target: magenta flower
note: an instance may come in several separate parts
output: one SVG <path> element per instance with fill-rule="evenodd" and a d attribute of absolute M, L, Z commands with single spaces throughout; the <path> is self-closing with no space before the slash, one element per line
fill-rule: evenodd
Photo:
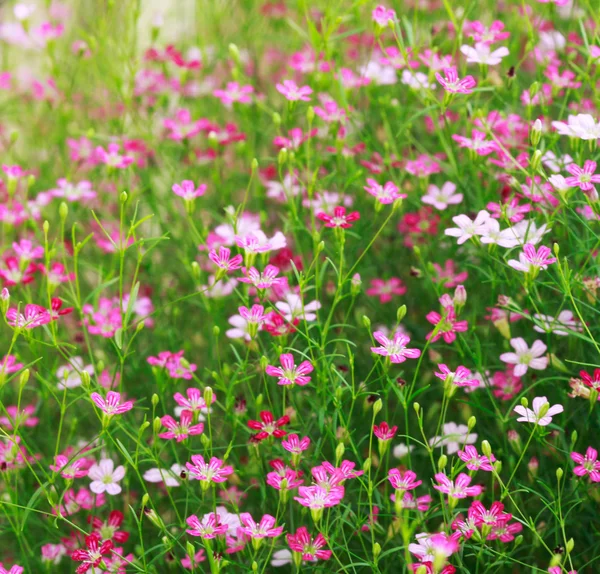
<path fill-rule="evenodd" d="M 331 557 L 332 551 L 323 549 L 328 545 L 325 537 L 320 533 L 314 538 L 312 538 L 305 527 L 299 527 L 294 534 L 287 534 L 287 541 L 290 548 L 294 553 L 300 554 L 303 561 L 314 562 L 319 559 L 323 560 L 327 560 Z"/>
<path fill-rule="evenodd" d="M 311 442 L 309 437 L 303 437 L 301 440 L 297 434 L 289 434 L 286 439 L 283 439 L 281 444 L 284 449 L 292 453 L 292 455 L 299 455 L 303 452 L 309 448 Z"/>
<path fill-rule="evenodd" d="M 191 456 L 191 462 L 185 463 L 191 478 L 201 481 L 201 485 L 203 490 L 207 489 L 211 482 L 216 483 L 221 483 L 226 481 L 228 476 L 232 475 L 234 471 L 233 466 L 225 465 L 224 461 L 213 456 L 207 464 L 204 458 L 201 454 L 196 454 Z"/>
<path fill-rule="evenodd" d="M 272 436 L 276 438 L 281 438 L 287 434 L 287 432 L 281 428 L 290 422 L 290 418 L 286 415 L 275 420 L 272 413 L 269 411 L 262 411 L 259 413 L 260 421 L 254 420 L 249 420 L 246 425 L 251 429 L 259 431 L 253 437 L 255 441 L 260 441 Z"/>
<path fill-rule="evenodd" d="M 180 415 L 179 423 L 169 415 L 166 415 L 161 418 L 161 424 L 169 430 L 158 435 L 158 437 L 166 439 L 176 439 L 177 443 L 186 439 L 191 435 L 198 435 L 202 433 L 204 429 L 203 423 L 191 424 L 193 420 L 193 413 L 187 410 L 183 410 Z"/>
<path fill-rule="evenodd" d="M 317 485 L 312 486 L 303 486 L 299 487 L 298 492 L 299 496 L 293 498 L 302 505 L 316 511 L 335 506 L 341 502 L 344 492 L 344 488 L 340 486 L 329 490 Z"/>
<path fill-rule="evenodd" d="M 399 332 L 395 333 L 392 340 L 385 336 L 383 332 L 376 330 L 373 334 L 374 339 L 382 345 L 379 347 L 370 347 L 373 353 L 388 357 L 391 363 L 402 363 L 408 358 L 417 358 L 421 355 L 421 351 L 417 349 L 410 349 L 405 346 L 411 341 L 409 337 Z"/>
<path fill-rule="evenodd" d="M 453 66 L 443 69 L 443 76 L 436 72 L 435 76 L 437 80 L 446 92 L 456 94 L 470 94 L 477 85 L 475 79 L 469 75 L 462 79 L 459 79 L 456 67 Z"/>
<path fill-rule="evenodd" d="M 113 391 L 108 391 L 105 399 L 99 394 L 95 392 L 91 393 L 91 398 L 98 408 L 107 415 L 110 416 L 117 414 L 122 414 L 132 409 L 134 404 L 133 401 L 120 402 L 121 398 L 121 393 Z"/>
<path fill-rule="evenodd" d="M 346 214 L 346 208 L 342 206 L 336 206 L 333 211 L 333 215 L 330 215 L 324 212 L 317 213 L 317 218 L 325 222 L 325 226 L 331 228 L 342 228 L 344 229 L 352 227 L 352 223 L 360 219 L 360 213 L 356 211 Z"/>
<path fill-rule="evenodd" d="M 456 333 L 468 331 L 468 321 L 457 321 L 454 308 L 450 307 L 445 309 L 444 316 L 434 311 L 430 312 L 426 316 L 427 321 L 437 327 L 427 335 L 426 339 L 434 342 L 442 338 L 447 344 L 451 344 L 456 338 Z"/>
<path fill-rule="evenodd" d="M 396 199 L 403 198 L 407 198 L 406 194 L 400 192 L 397 186 L 393 182 L 389 181 L 382 185 L 373 179 L 369 178 L 366 180 L 368 185 L 363 187 L 367 192 L 378 200 L 380 204 L 392 204 Z"/>
<path fill-rule="evenodd" d="M 387 422 L 383 421 L 378 425 L 373 425 L 373 432 L 376 437 L 381 440 L 387 441 L 393 439 L 397 431 L 398 427 L 396 426 L 389 427 Z"/>
<path fill-rule="evenodd" d="M 446 494 L 450 497 L 456 499 L 461 499 L 470 496 L 478 496 L 483 491 L 483 487 L 480 485 L 469 486 L 471 482 L 472 478 L 466 474 L 462 473 L 458 475 L 455 481 L 450 480 L 444 473 L 436 473 L 435 478 L 439 484 L 433 486 L 435 489 Z"/>
<path fill-rule="evenodd" d="M 500 360 L 508 364 L 515 365 L 513 374 L 517 377 L 522 377 L 527 371 L 529 367 L 536 370 L 545 370 L 549 361 L 548 357 L 544 356 L 547 349 L 546 345 L 540 340 L 536 340 L 530 349 L 524 339 L 519 337 L 511 339 L 510 343 L 515 352 L 504 353 L 500 356 Z"/>
<path fill-rule="evenodd" d="M 250 513 L 240 513 L 240 520 L 244 526 L 240 528 L 241 531 L 253 539 L 262 539 L 268 537 L 273 538 L 281 535 L 284 527 L 275 527 L 276 518 L 268 514 L 263 515 L 259 523 L 256 523 L 253 519 Z"/>
<path fill-rule="evenodd" d="M 261 274 L 254 266 L 247 270 L 243 267 L 242 272 L 247 276 L 239 278 L 239 281 L 253 285 L 258 289 L 268 289 L 280 285 L 285 284 L 286 278 L 284 277 L 277 277 L 279 272 L 279 268 L 268 263 Z"/>
<path fill-rule="evenodd" d="M 209 251 L 209 258 L 221 271 L 227 272 L 238 269 L 242 266 L 243 256 L 240 254 L 231 257 L 231 251 L 228 247 L 221 246 L 219 249 L 218 254 L 214 248 Z"/>
<path fill-rule="evenodd" d="M 237 82 L 228 82 L 225 89 L 214 90 L 213 95 L 221 100 L 226 106 L 230 106 L 235 102 L 247 104 L 252 102 L 251 94 L 254 92 L 253 86 L 249 85 L 242 86 Z"/>
<path fill-rule="evenodd" d="M 49 465 L 50 470 L 54 472 L 59 472 L 63 478 L 68 479 L 82 478 L 88 475 L 88 459 L 83 458 L 73 461 L 69 464 L 69 459 L 66 455 L 60 454 L 55 457 L 55 462 L 53 465 Z"/>
<path fill-rule="evenodd" d="M 563 406 L 558 404 L 551 407 L 546 397 L 535 397 L 533 400 L 533 410 L 521 405 L 516 406 L 513 410 L 518 414 L 521 415 L 517 420 L 519 422 L 527 422 L 542 426 L 548 426 L 552 421 L 552 417 L 557 414 L 562 413 L 564 410 Z"/>
<path fill-rule="evenodd" d="M 20 409 L 15 405 L 5 406 L 7 416 L 0 416 L 0 425 L 8 429 L 13 429 L 21 427 L 35 427 L 39 422 L 39 418 L 32 416 L 36 412 L 36 407 L 33 405 L 28 405 Z"/>
<path fill-rule="evenodd" d="M 541 245 L 537 250 L 534 245 L 528 243 L 523 246 L 523 252 L 519 254 L 519 261 L 512 259 L 508 261 L 508 265 L 517 270 L 525 273 L 529 273 L 533 272 L 535 274 L 540 270 L 546 270 L 548 266 L 556 262 L 556 258 L 550 256 L 551 252 L 550 248 Z"/>
<path fill-rule="evenodd" d="M 109 143 L 106 150 L 100 146 L 96 147 L 95 154 L 99 161 L 110 167 L 118 169 L 122 169 L 126 168 L 134 162 L 134 158 L 132 156 L 120 154 L 120 145 L 117 143 Z"/>
<path fill-rule="evenodd" d="M 190 411 L 195 412 L 206 411 L 210 407 L 206 403 L 202 392 L 196 388 L 188 388 L 186 391 L 186 398 L 180 393 L 174 393 L 174 399 L 181 408 Z M 216 395 L 213 394 L 211 404 L 216 401 Z"/>
<path fill-rule="evenodd" d="M 491 454 L 491 460 L 483 455 L 479 455 L 476 447 L 470 445 L 466 445 L 463 450 L 459 450 L 457 454 L 460 459 L 465 462 L 468 469 L 476 471 L 481 470 L 491 472 L 493 468 L 491 463 L 495 461 L 495 457 Z"/>
<path fill-rule="evenodd" d="M 35 304 L 26 304 L 23 312 L 19 312 L 16 308 L 11 308 L 6 311 L 6 318 L 10 326 L 30 329 L 47 324 L 53 319 L 47 309 Z"/>
<path fill-rule="evenodd" d="M 472 373 L 464 366 L 460 366 L 453 372 L 444 364 L 439 364 L 438 367 L 441 372 L 435 372 L 435 376 L 444 381 L 452 385 L 459 387 L 475 387 L 479 386 L 479 380 L 473 377 Z"/>
<path fill-rule="evenodd" d="M 217 536 L 226 534 L 229 528 L 228 524 L 221 524 L 219 515 L 215 513 L 210 513 L 203 517 L 201 522 L 196 515 L 192 515 L 185 520 L 190 528 L 186 530 L 187 534 L 205 539 L 212 539 Z"/>
<path fill-rule="evenodd" d="M 311 378 L 308 374 L 312 372 L 314 368 L 310 361 L 306 360 L 296 366 L 294 360 L 293 355 L 289 353 L 280 354 L 280 362 L 283 367 L 276 367 L 268 365 L 264 371 L 270 376 L 278 377 L 278 385 L 292 385 L 296 384 L 300 386 L 306 385 L 310 382 Z"/>
<path fill-rule="evenodd" d="M 588 475 L 591 482 L 600 482 L 600 463 L 598 460 L 598 454 L 597 450 L 589 446 L 586 451 L 585 456 L 576 452 L 572 452 L 571 455 L 572 460 L 578 464 L 573 470 L 574 474 L 580 477 Z"/>
<path fill-rule="evenodd" d="M 387 478 L 394 489 L 398 492 L 404 492 L 412 490 L 422 484 L 422 480 L 417 480 L 417 474 L 410 470 L 402 472 L 395 468 L 394 468 L 389 471 Z"/>
<path fill-rule="evenodd" d="M 495 526 L 500 522 L 509 522 L 512 518 L 512 514 L 504 512 L 504 505 L 500 502 L 497 501 L 493 502 L 489 510 L 485 508 L 483 504 L 479 501 L 473 501 L 468 512 L 468 517 L 476 527 Z"/>
<path fill-rule="evenodd" d="M 382 5 L 378 5 L 372 12 L 372 18 L 375 23 L 382 27 L 386 27 L 391 20 L 392 24 L 397 19 L 395 11 L 392 9 L 388 9 Z"/>
<path fill-rule="evenodd" d="M 585 160 L 583 168 L 573 163 L 566 166 L 566 171 L 572 175 L 570 177 L 565 178 L 565 183 L 570 187 L 578 187 L 583 191 L 593 191 L 595 183 L 600 183 L 600 174 L 595 173 L 597 165 L 595 161 Z"/>
<path fill-rule="evenodd" d="M 282 84 L 278 83 L 276 84 L 276 88 L 288 101 L 310 101 L 310 95 L 314 91 L 307 85 L 300 87 L 292 80 L 284 80 Z"/>
<path fill-rule="evenodd" d="M 196 188 L 196 187 L 193 181 L 189 180 L 184 180 L 179 184 L 173 184 L 172 191 L 177 195 L 181 197 L 186 201 L 191 201 L 198 197 L 202 196 L 206 193 L 207 185 L 203 183 Z"/>

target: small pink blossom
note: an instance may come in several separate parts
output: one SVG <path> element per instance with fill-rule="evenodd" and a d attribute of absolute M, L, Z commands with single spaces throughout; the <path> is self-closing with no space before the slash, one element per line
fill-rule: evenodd
<path fill-rule="evenodd" d="M 517 414 L 522 415 L 516 420 L 519 422 L 527 422 L 539 425 L 540 426 L 546 426 L 550 424 L 553 416 L 563 412 L 564 410 L 563 406 L 558 404 L 551 407 L 546 397 L 537 397 L 533 399 L 533 410 L 520 405 L 516 406 L 514 410 Z"/>
<path fill-rule="evenodd" d="M 511 339 L 510 343 L 515 352 L 504 353 L 500 356 L 500 360 L 504 362 L 515 366 L 514 371 L 514 375 L 521 378 L 527 371 L 529 367 L 536 370 L 544 370 L 548 365 L 549 359 L 544 355 L 547 349 L 546 345 L 540 340 L 536 340 L 530 349 L 524 339 L 519 337 Z"/>
<path fill-rule="evenodd" d="M 276 86 L 277 91 L 281 93 L 289 101 L 310 101 L 310 95 L 314 91 L 308 86 L 299 87 L 293 80 L 284 80 L 283 83 L 277 83 Z"/>
<path fill-rule="evenodd" d="M 373 338 L 382 346 L 378 347 L 371 347 L 372 352 L 389 358 L 391 363 L 402 363 L 408 358 L 418 358 L 421 354 L 420 349 L 409 349 L 406 345 L 411 341 L 409 337 L 400 332 L 396 332 L 391 340 L 381 331 L 374 331 Z"/>

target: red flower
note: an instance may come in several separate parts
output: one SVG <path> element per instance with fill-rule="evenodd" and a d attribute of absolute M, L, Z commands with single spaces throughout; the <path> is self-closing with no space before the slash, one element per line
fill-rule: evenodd
<path fill-rule="evenodd" d="M 259 414 L 261 421 L 251 420 L 247 423 L 248 427 L 259 432 L 254 435 L 253 439 L 260 442 L 270 436 L 278 438 L 285 436 L 287 432 L 280 428 L 290 422 L 290 418 L 287 415 L 275 420 L 271 412 L 269 411 L 261 411 Z"/>
<path fill-rule="evenodd" d="M 109 554 L 113 547 L 113 543 L 110 539 L 101 543 L 101 538 L 97 533 L 93 533 L 85 538 L 85 542 L 87 549 L 78 549 L 74 551 L 71 556 L 72 560 L 82 562 L 76 570 L 77 574 L 85 574 L 90 568 L 99 566 L 105 555 Z"/>

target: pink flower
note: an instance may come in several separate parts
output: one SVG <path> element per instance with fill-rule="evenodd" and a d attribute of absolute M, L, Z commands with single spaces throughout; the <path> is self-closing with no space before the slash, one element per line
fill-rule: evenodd
<path fill-rule="evenodd" d="M 387 26 L 390 21 L 393 23 L 397 20 L 396 14 L 393 9 L 388 9 L 382 5 L 378 5 L 372 12 L 372 18 L 374 22 L 383 28 Z"/>
<path fill-rule="evenodd" d="M 99 160 L 99 161 L 110 167 L 121 169 L 126 168 L 134 162 L 134 157 L 120 154 L 120 145 L 117 143 L 109 143 L 106 150 L 100 146 L 96 147 L 95 154 Z"/>
<path fill-rule="evenodd" d="M 394 468 L 389 471 L 387 478 L 394 489 L 398 492 L 404 492 L 412 490 L 422 484 L 422 480 L 416 480 L 417 476 L 413 471 L 409 470 L 402 472 L 395 468 Z"/>
<path fill-rule="evenodd" d="M 21 427 L 35 427 L 39 422 L 39 418 L 31 416 L 35 413 L 36 409 L 35 405 L 28 405 L 20 409 L 16 406 L 6 406 L 6 414 L 9 416 L 0 416 L 0 424 L 8 429 L 13 429 Z"/>
<path fill-rule="evenodd" d="M 529 367 L 536 370 L 544 370 L 547 366 L 549 361 L 548 357 L 543 356 L 547 349 L 546 345 L 540 340 L 536 340 L 530 349 L 524 339 L 519 337 L 511 339 L 510 343 L 515 352 L 504 353 L 500 356 L 500 360 L 506 363 L 514 365 L 514 375 L 521 378 L 527 371 Z"/>
<path fill-rule="evenodd" d="M 276 367 L 268 365 L 264 371 L 270 376 L 278 377 L 278 385 L 292 385 L 296 384 L 302 386 L 307 385 L 310 381 L 312 377 L 306 376 L 314 370 L 314 368 L 310 361 L 306 360 L 296 366 L 292 354 L 286 353 L 279 356 L 282 367 Z"/>
<path fill-rule="evenodd" d="M 519 422 L 527 422 L 542 426 L 546 426 L 550 424 L 554 415 L 561 413 L 564 409 L 562 405 L 550 405 L 546 397 L 537 397 L 533 399 L 533 410 L 532 410 L 521 405 L 515 406 L 514 411 L 521 416 L 516 420 Z"/>
<path fill-rule="evenodd" d="M 230 338 L 243 338 L 249 341 L 255 337 L 268 316 L 264 314 L 264 306 L 255 304 L 251 309 L 242 306 L 238 308 L 239 315 L 234 315 L 227 321 L 235 328 L 227 330 L 226 335 Z"/>
<path fill-rule="evenodd" d="M 242 266 L 243 256 L 240 254 L 231 257 L 231 249 L 220 245 L 218 254 L 215 249 L 211 249 L 209 253 L 209 259 L 221 270 L 227 272 L 238 269 Z"/>
<path fill-rule="evenodd" d="M 360 219 L 360 213 L 356 211 L 346 214 L 346 208 L 342 206 L 336 206 L 333 211 L 333 215 L 329 215 L 323 212 L 316 213 L 317 218 L 325 222 L 325 226 L 331 228 L 352 228 L 352 223 Z"/>
<path fill-rule="evenodd" d="M 453 66 L 443 69 L 443 77 L 438 73 L 434 74 L 437 80 L 446 92 L 454 94 L 470 94 L 477 85 L 475 79 L 469 75 L 462 79 L 458 78 L 456 67 Z"/>
<path fill-rule="evenodd" d="M 600 463 L 598 460 L 598 454 L 597 450 L 589 446 L 586 451 L 585 456 L 576 452 L 572 452 L 571 455 L 572 460 L 578 464 L 573 470 L 574 474 L 580 477 L 588 475 L 591 482 L 600 482 Z"/>
<path fill-rule="evenodd" d="M 174 399 L 182 410 L 187 410 L 193 412 L 207 411 L 209 407 L 206 403 L 202 392 L 196 388 L 188 388 L 186 391 L 186 398 L 180 393 L 174 393 Z M 213 394 L 211 403 L 216 402 L 216 395 Z"/>
<path fill-rule="evenodd" d="M 207 185 L 203 183 L 196 188 L 196 187 L 193 181 L 189 180 L 185 180 L 178 184 L 173 184 L 172 189 L 173 192 L 187 201 L 191 201 L 198 197 L 202 196 L 206 193 Z"/>
<path fill-rule="evenodd" d="M 125 475 L 125 468 L 121 465 L 115 468 L 112 460 L 108 459 L 103 459 L 98 463 L 93 464 L 89 469 L 88 476 L 92 481 L 90 485 L 90 490 L 96 494 L 101 494 L 105 492 L 111 495 L 116 495 L 120 493 L 122 489 L 118 483 L 122 480 Z"/>
<path fill-rule="evenodd" d="M 463 450 L 459 450 L 457 454 L 460 459 L 465 462 L 468 469 L 476 471 L 481 470 L 491 472 L 493 468 L 491 463 L 495 461 L 495 457 L 491 454 L 491 460 L 486 457 L 486 456 L 478 454 L 476 447 L 470 445 L 466 445 Z"/>
<path fill-rule="evenodd" d="M 303 486 L 299 487 L 298 492 L 299 496 L 293 498 L 300 504 L 313 510 L 320 510 L 338 505 L 341 501 L 344 493 L 344 488 L 340 486 L 328 490 L 320 486 L 317 485 L 313 486 Z"/>
<path fill-rule="evenodd" d="M 508 265 L 517 270 L 526 273 L 534 272 L 535 273 L 540 270 L 545 270 L 550 265 L 556 262 L 556 258 L 550 256 L 551 252 L 550 248 L 541 245 L 537 250 L 533 245 L 528 243 L 523 246 L 523 252 L 519 254 L 519 261 L 512 259 L 508 261 Z"/>
<path fill-rule="evenodd" d="M 327 560 L 331 557 L 332 551 L 323 549 L 328 545 L 325 537 L 320 533 L 314 538 L 312 538 L 305 527 L 299 527 L 294 534 L 287 534 L 287 541 L 292 552 L 300 554 L 303 561 L 313 562 L 319 559 L 323 560 Z"/>
<path fill-rule="evenodd" d="M 268 514 L 263 515 L 259 523 L 256 523 L 253 519 L 250 513 L 245 512 L 240 514 L 240 520 L 244 526 L 240 530 L 253 539 L 262 539 L 267 537 L 272 538 L 279 536 L 283 531 L 283 527 L 274 527 L 276 521 L 275 517 Z"/>
<path fill-rule="evenodd" d="M 186 530 L 188 534 L 206 539 L 212 539 L 217 536 L 226 534 L 229 528 L 228 524 L 221 524 L 219 515 L 215 513 L 210 513 L 203 517 L 201 522 L 196 515 L 192 515 L 185 520 L 190 528 Z"/>
<path fill-rule="evenodd" d="M 282 440 L 282 447 L 286 450 L 290 452 L 294 455 L 300 455 L 309 448 L 311 442 L 309 437 L 303 437 L 301 440 L 297 434 L 291 434 L 287 436 L 287 438 Z"/>
<path fill-rule="evenodd" d="M 158 437 L 166 439 L 176 439 L 177 443 L 186 439 L 191 435 L 198 435 L 202 433 L 204 429 L 203 423 L 191 424 L 193 420 L 193 412 L 186 410 L 181 411 L 179 423 L 169 415 L 166 415 L 161 418 L 161 424 L 169 430 L 158 435 Z"/>
<path fill-rule="evenodd" d="M 235 102 L 247 104 L 252 102 L 251 94 L 254 92 L 253 86 L 249 85 L 242 86 L 237 82 L 228 82 L 225 89 L 214 90 L 213 95 L 221 100 L 226 106 L 230 106 Z"/>
<path fill-rule="evenodd" d="M 597 165 L 595 161 L 586 160 L 584 164 L 583 168 L 573 163 L 566 166 L 566 171 L 570 173 L 571 177 L 565 178 L 565 183 L 570 187 L 578 187 L 583 191 L 590 191 L 594 190 L 594 183 L 600 183 L 600 174 L 595 173 Z"/>
<path fill-rule="evenodd" d="M 294 81 L 290 80 L 284 80 L 282 84 L 278 83 L 276 84 L 276 88 L 288 101 L 310 101 L 310 95 L 314 91 L 308 86 L 298 87 Z"/>
<path fill-rule="evenodd" d="M 363 187 L 367 192 L 378 200 L 380 204 L 392 204 L 396 199 L 408 197 L 405 193 L 400 193 L 398 187 L 393 182 L 389 181 L 382 185 L 373 179 L 369 178 L 366 180 L 368 185 Z"/>
<path fill-rule="evenodd" d="M 487 27 L 479 21 L 465 22 L 465 33 L 476 42 L 480 42 L 488 44 L 507 39 L 511 36 L 509 31 L 503 31 L 505 27 L 504 23 L 496 20 L 488 27 Z"/>
<path fill-rule="evenodd" d="M 393 295 L 404 295 L 406 292 L 406 288 L 401 280 L 397 277 L 393 277 L 387 280 L 383 279 L 374 279 L 370 280 L 371 286 L 364 292 L 369 296 L 379 297 L 379 301 L 382 303 L 387 303 L 391 301 Z"/>
<path fill-rule="evenodd" d="M 483 156 L 487 156 L 494 152 L 499 151 L 498 145 L 495 141 L 486 139 L 487 135 L 483 132 L 473 129 L 471 138 L 457 134 L 452 134 L 452 139 L 458 143 L 460 148 L 472 149 L 478 155 Z"/>
<path fill-rule="evenodd" d="M 226 481 L 228 476 L 232 475 L 234 471 L 233 466 L 225 465 L 224 461 L 213 456 L 207 464 L 204 458 L 201 454 L 196 454 L 191 456 L 191 462 L 185 463 L 191 478 L 201 481 L 201 485 L 203 490 L 207 489 L 211 482 L 216 483 L 221 483 Z"/>
<path fill-rule="evenodd" d="M 509 522 L 512 518 L 512 514 L 504 512 L 504 505 L 500 502 L 497 501 L 493 502 L 489 510 L 485 508 L 483 504 L 479 501 L 473 501 L 469 509 L 468 514 L 469 518 L 475 526 L 479 527 L 486 526 L 495 526 L 500 522 Z"/>
<path fill-rule="evenodd" d="M 450 480 L 444 473 L 436 473 L 435 478 L 439 484 L 433 486 L 435 489 L 446 494 L 451 498 L 460 499 L 470 496 L 478 496 L 483 491 L 483 487 L 480 485 L 469 486 L 471 482 L 472 478 L 466 474 L 462 473 L 458 475 L 455 481 Z"/>
<path fill-rule="evenodd" d="M 108 391 L 107 395 L 105 400 L 102 396 L 95 392 L 91 393 L 91 398 L 98 408 L 103 411 L 106 415 L 111 416 L 117 414 L 122 414 L 132 409 L 133 407 L 133 401 L 127 401 L 120 404 L 121 396 L 120 392 Z"/>
<path fill-rule="evenodd" d="M 379 347 L 370 347 L 373 353 L 388 357 L 391 363 L 402 363 L 408 358 L 417 358 L 421 355 L 421 351 L 417 349 L 410 349 L 405 346 L 411 341 L 409 337 L 399 332 L 395 333 L 392 340 L 385 336 L 383 332 L 376 330 L 373 334 L 374 339 L 382 345 Z"/>

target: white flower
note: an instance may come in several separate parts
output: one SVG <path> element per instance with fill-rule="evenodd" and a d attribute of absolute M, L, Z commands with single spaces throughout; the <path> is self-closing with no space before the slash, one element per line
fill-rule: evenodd
<path fill-rule="evenodd" d="M 444 210 L 450 205 L 458 204 L 462 202 L 463 198 L 463 194 L 456 194 L 456 185 L 451 182 L 445 182 L 440 189 L 434 184 L 428 185 L 427 194 L 421 197 L 423 203 L 429 204 L 439 210 Z"/>
<path fill-rule="evenodd" d="M 596 122 L 592 116 L 588 114 L 579 114 L 575 116 L 571 115 L 568 116 L 567 123 L 560 121 L 553 121 L 552 125 L 560 135 L 565 135 L 578 138 L 584 140 L 592 140 L 600 138 L 600 122 Z"/>
<path fill-rule="evenodd" d="M 220 523 L 228 526 L 228 532 L 226 533 L 236 538 L 238 535 L 238 529 L 242 526 L 239 515 L 231 513 L 224 506 L 216 507 L 216 512 L 220 520 Z"/>
<path fill-rule="evenodd" d="M 286 549 L 282 549 L 274 552 L 272 556 L 271 564 L 275 567 L 280 567 L 292 563 L 292 555 L 290 550 Z"/>
<path fill-rule="evenodd" d="M 94 367 L 91 365 L 84 366 L 83 358 L 76 356 L 69 359 L 69 364 L 62 366 L 56 371 L 56 375 L 59 381 L 58 384 L 58 389 L 63 390 L 66 388 L 75 388 L 82 385 L 81 372 L 86 371 L 90 376 L 94 374 Z"/>
<path fill-rule="evenodd" d="M 552 52 L 561 51 L 565 48 L 566 42 L 566 37 L 556 30 L 550 30 L 548 31 L 541 31 L 539 34 L 539 42 L 537 47 L 543 52 Z"/>
<path fill-rule="evenodd" d="M 413 72 L 409 70 L 405 69 L 402 73 L 402 77 L 401 82 L 406 85 L 416 90 L 421 90 L 425 88 L 431 89 L 435 88 L 435 84 L 429 83 L 427 75 L 420 72 Z"/>
<path fill-rule="evenodd" d="M 118 482 L 122 480 L 125 474 L 125 470 L 122 465 L 115 468 L 112 460 L 103 458 L 100 462 L 95 464 L 89 469 L 88 476 L 92 481 L 90 485 L 90 490 L 96 494 L 100 494 L 105 492 L 111 495 L 116 495 L 120 493 L 122 489 Z"/>
<path fill-rule="evenodd" d="M 400 459 L 407 455 L 410 451 L 411 452 L 415 449 L 414 445 L 408 445 L 401 443 L 394 447 L 392 452 L 394 457 Z"/>
<path fill-rule="evenodd" d="M 566 182 L 565 177 L 559 174 L 553 174 L 548 178 L 548 182 L 553 186 L 555 190 L 559 192 L 563 192 L 569 190 L 570 186 Z"/>
<path fill-rule="evenodd" d="M 498 48 L 492 52 L 490 50 L 490 45 L 483 43 L 476 43 L 474 47 L 467 45 L 461 46 L 460 50 L 466 57 L 468 63 L 475 63 L 491 65 L 496 65 L 500 63 L 503 57 L 507 56 L 509 52 L 508 48 L 504 47 Z"/>
<path fill-rule="evenodd" d="M 478 436 L 476 433 L 469 433 L 467 425 L 451 422 L 443 425 L 443 435 L 430 438 L 429 445 L 435 448 L 446 446 L 447 454 L 454 454 L 465 445 L 475 443 Z"/>
<path fill-rule="evenodd" d="M 143 478 L 148 482 L 155 483 L 163 482 L 166 487 L 176 487 L 180 485 L 179 480 L 175 477 L 179 477 L 183 467 L 178 464 L 173 464 L 169 470 L 157 468 L 151 468 L 143 474 Z"/>
<path fill-rule="evenodd" d="M 527 371 L 529 367 L 536 370 L 544 370 L 547 366 L 549 361 L 548 357 L 543 356 L 547 350 L 547 346 L 540 340 L 535 340 L 530 349 L 524 339 L 519 337 L 511 339 L 510 343 L 515 352 L 504 353 L 500 356 L 500 360 L 506 363 L 515 365 L 514 370 L 514 375 L 521 378 Z"/>
<path fill-rule="evenodd" d="M 302 319 L 306 321 L 314 321 L 318 315 L 313 312 L 321 308 L 321 303 L 315 300 L 309 303 L 303 304 L 301 297 L 294 293 L 289 293 L 285 295 L 285 301 L 276 302 L 275 305 L 279 311 L 283 314 L 285 319 L 289 322 L 291 322 L 295 319 Z"/>
<path fill-rule="evenodd" d="M 446 229 L 444 234 L 446 235 L 459 238 L 457 242 L 460 245 L 464 243 L 469 239 L 475 235 L 480 235 L 486 231 L 486 223 L 490 217 L 490 214 L 485 210 L 481 210 L 476 216 L 475 220 L 471 220 L 469 217 L 463 214 L 453 217 L 452 221 L 459 227 Z"/>
<path fill-rule="evenodd" d="M 392 85 L 397 83 L 397 78 L 396 71 L 393 66 L 383 65 L 375 61 L 371 60 L 359 70 L 360 76 L 373 80 L 374 83 L 378 85 Z"/>
<path fill-rule="evenodd" d="M 538 314 L 534 314 L 533 318 L 539 323 L 534 325 L 534 330 L 541 333 L 546 333 L 551 332 L 559 336 L 568 336 L 573 331 L 581 332 L 583 330 L 580 321 L 576 319 L 571 311 L 567 310 L 562 310 L 556 318 L 548 315 Z"/>
<path fill-rule="evenodd" d="M 537 245 L 540 242 L 544 235 L 550 231 L 550 230 L 545 223 L 538 229 L 534 221 L 526 220 L 522 220 L 510 228 L 521 245 L 522 244 L 529 243 L 533 245 Z"/>
<path fill-rule="evenodd" d="M 511 229 L 507 228 L 501 231 L 499 221 L 491 218 L 486 221 L 484 226 L 484 230 L 480 233 L 481 237 L 481 242 L 485 244 L 490 244 L 495 243 L 502 247 L 509 248 L 515 247 L 520 243 Z"/>
<path fill-rule="evenodd" d="M 560 413 L 564 411 L 563 405 L 556 405 L 550 406 L 546 396 L 542 397 L 537 397 L 533 399 L 533 410 L 532 410 L 521 405 L 515 406 L 514 411 L 521 415 L 517 420 L 519 422 L 527 422 L 537 424 L 540 426 L 546 426 L 552 422 L 552 416 Z"/>
<path fill-rule="evenodd" d="M 569 164 L 573 163 L 573 159 L 570 155 L 566 154 L 562 156 L 557 156 L 553 151 L 547 151 L 542 157 L 542 161 L 547 168 L 556 173 L 560 172 L 563 169 Z"/>

